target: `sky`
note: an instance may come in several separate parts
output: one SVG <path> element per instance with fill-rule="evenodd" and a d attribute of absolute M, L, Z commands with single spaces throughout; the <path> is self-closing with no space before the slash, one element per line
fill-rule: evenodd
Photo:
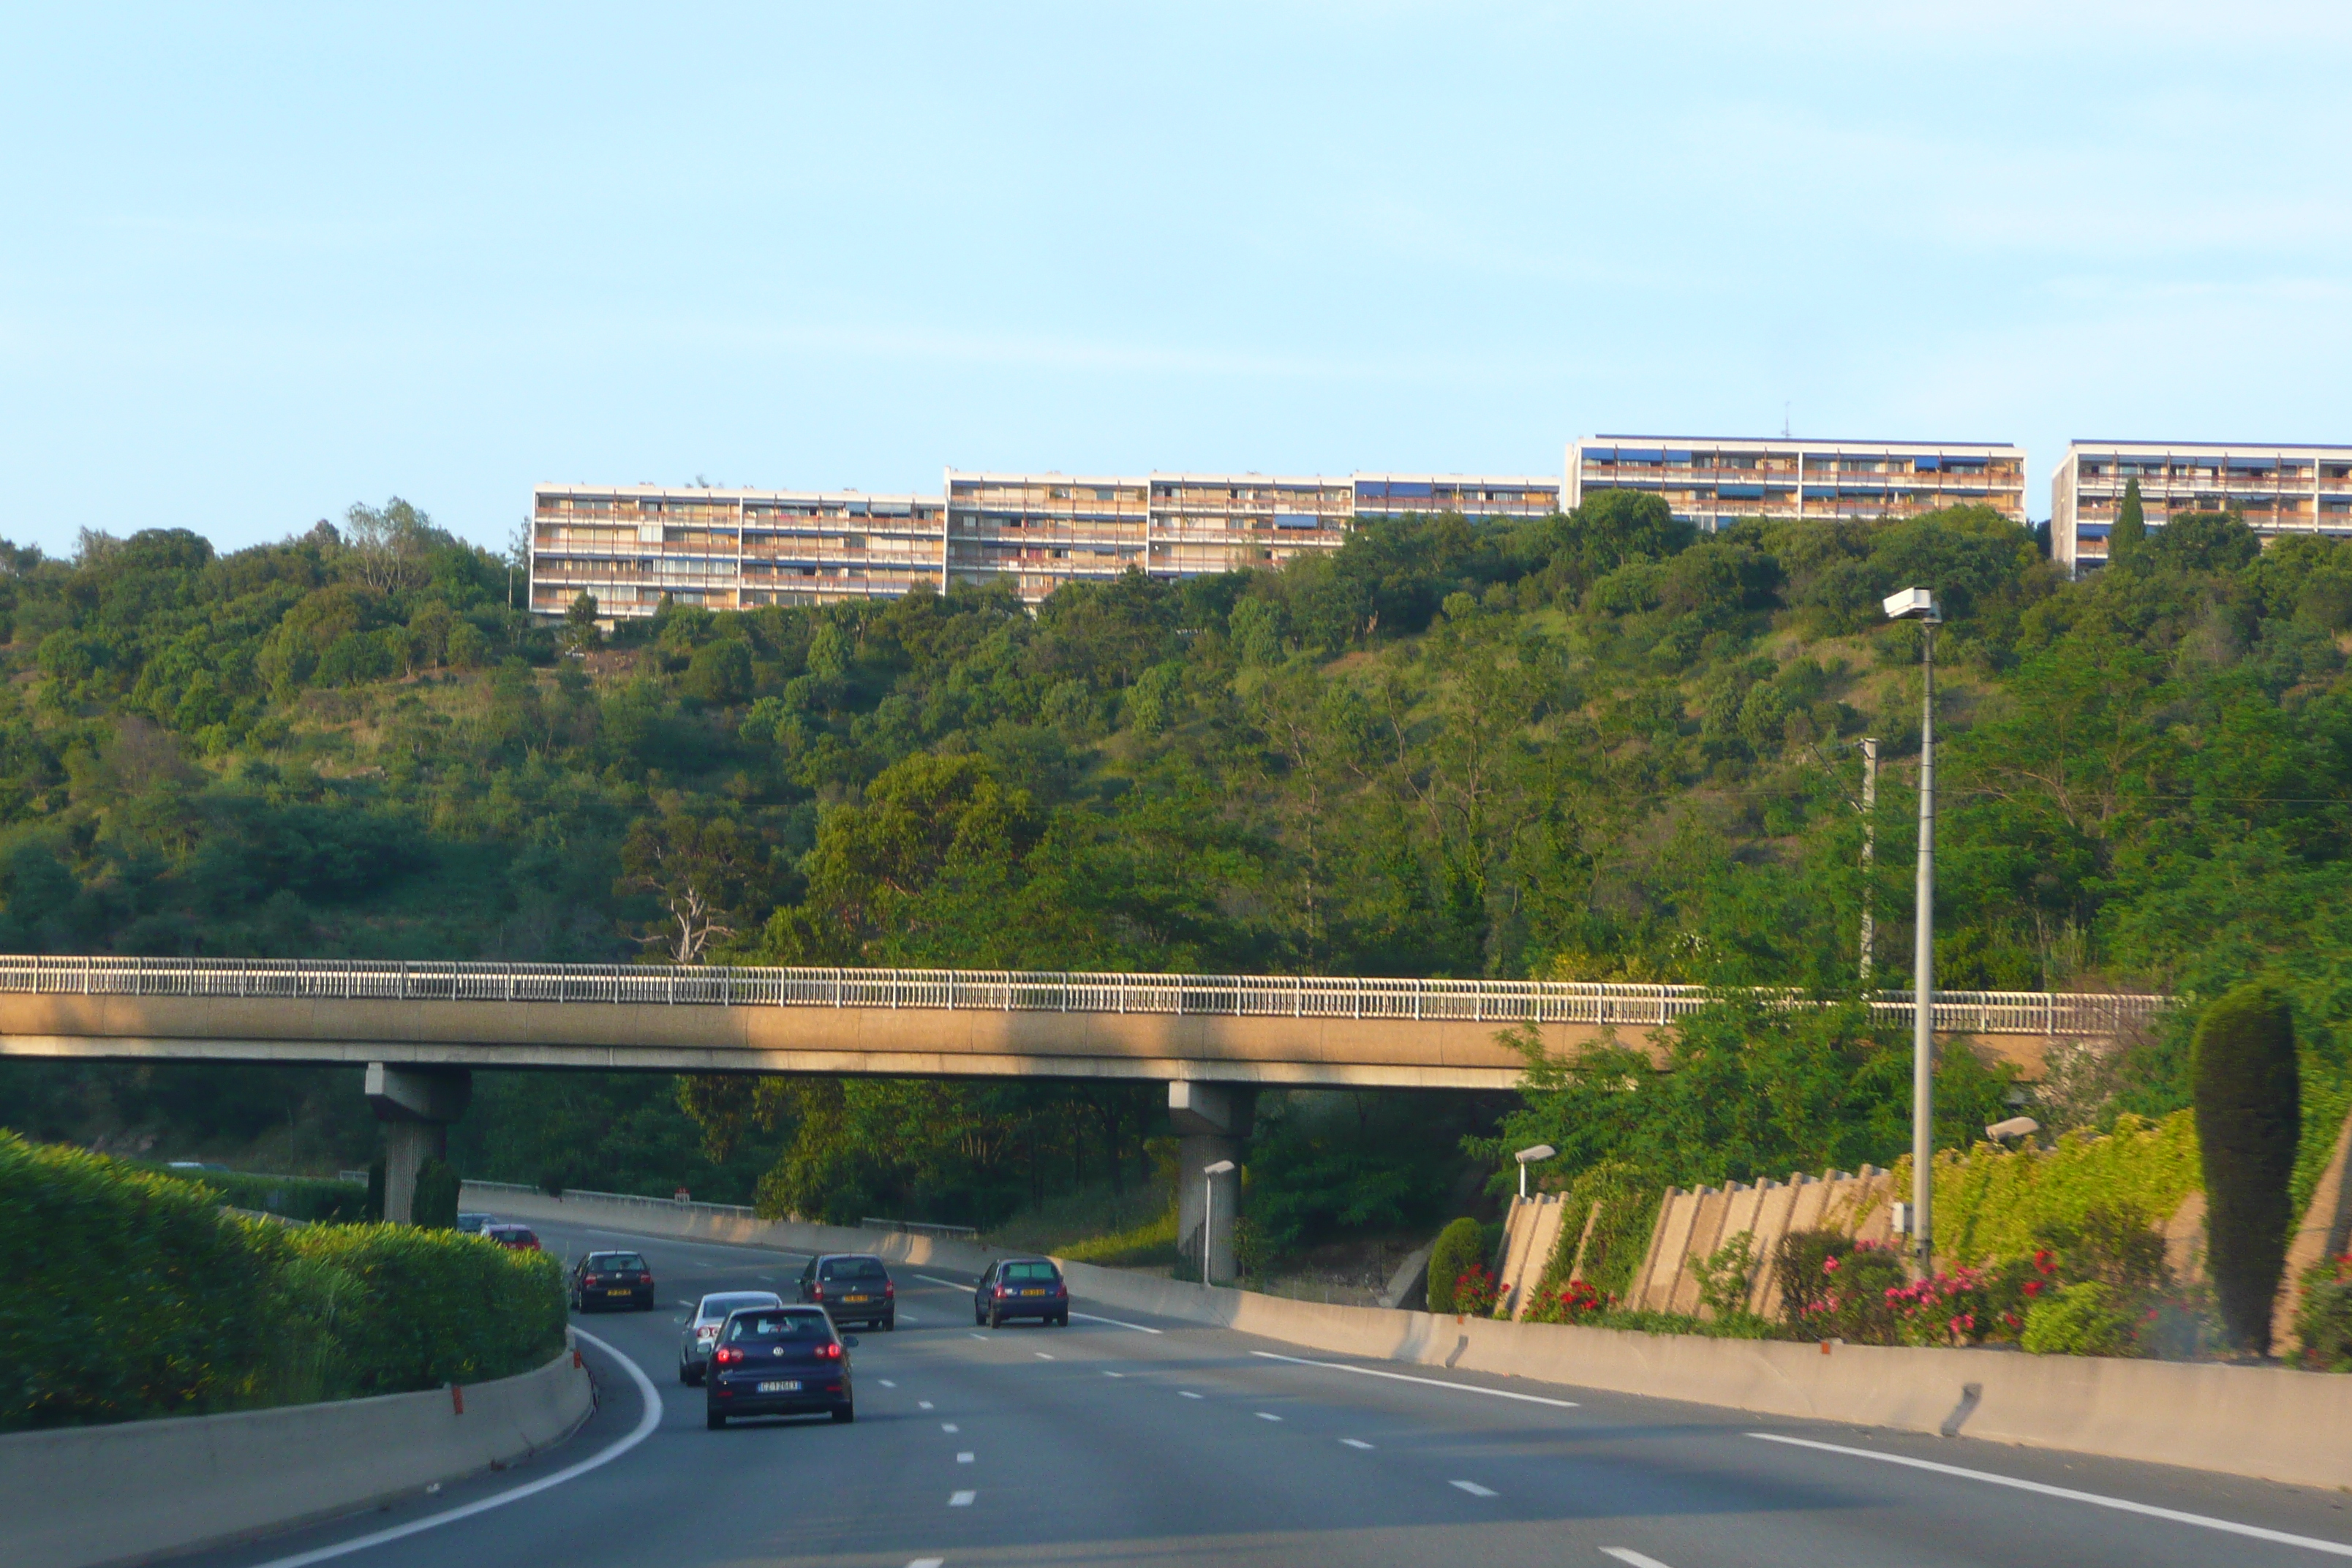
<path fill-rule="evenodd" d="M 543 480 L 938 491 L 943 470 L 1559 473 L 1569 440 L 1603 432 L 2017 441 L 2030 449 L 2032 515 L 2069 437 L 2352 442 L 2352 95 L 2342 90 L 2352 5 L 2132 4 L 1281 5 L 55 5 L 0 10 L 0 535 L 69 554 L 80 531 L 184 526 L 234 549 L 399 494 L 463 537 L 504 544 Z"/>

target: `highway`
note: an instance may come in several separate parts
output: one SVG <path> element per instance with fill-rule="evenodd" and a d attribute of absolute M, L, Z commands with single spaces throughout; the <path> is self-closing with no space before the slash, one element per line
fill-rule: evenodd
<path fill-rule="evenodd" d="M 680 1385 L 675 1364 L 683 1303 L 709 1289 L 789 1287 L 804 1256 L 548 1224 L 534 1228 L 561 1255 L 625 1244 L 645 1252 L 660 1282 L 663 1310 L 576 1318 L 600 1391 L 599 1411 L 573 1439 L 531 1463 L 268 1540 L 173 1559 L 180 1568 L 961 1568 L 974 1564 L 1331 1565 L 1587 1564 L 1656 1568 L 2093 1565 L 2256 1568 L 2352 1558 L 2352 1496 L 1954 1439 L 1752 1417 L 1709 1407 L 1328 1356 L 1223 1331 L 1124 1313 L 1076 1318 L 1069 1328 L 975 1328 L 967 1276 L 898 1270 L 899 1329 L 863 1334 L 853 1356 L 858 1421 L 748 1422 L 706 1431 L 701 1390 Z"/>

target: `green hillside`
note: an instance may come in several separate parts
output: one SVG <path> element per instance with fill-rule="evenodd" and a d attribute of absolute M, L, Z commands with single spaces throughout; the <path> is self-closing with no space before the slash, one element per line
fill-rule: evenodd
<path fill-rule="evenodd" d="M 1946 599 L 1938 956 L 1945 987 L 2156 987 L 2205 995 L 2267 973 L 2295 997 L 2314 1120 L 2343 1111 L 2337 1026 L 2352 1009 L 2352 546 L 2294 539 L 2265 552 L 2229 516 L 2179 519 L 2092 581 L 2069 584 L 2011 523 L 1965 510 L 1895 524 L 1803 522 L 1694 538 L 1653 501 L 1604 494 L 1574 515 L 1504 527 L 1436 517 L 1382 523 L 1280 572 L 1066 587 L 1031 616 L 1001 591 L 723 615 L 675 607 L 603 639 L 589 626 L 534 626 L 508 608 L 508 566 L 396 502 L 281 543 L 222 556 L 184 531 L 88 535 L 71 562 L 10 548 L 0 588 L 0 951 L 601 960 L 686 953 L 717 960 L 1629 979 L 1853 990 L 1864 891 L 1875 900 L 1881 975 L 1907 970 L 1919 634 L 1878 617 L 1884 592 L 1926 583 Z M 486 1074 L 459 1154 L 476 1173 L 749 1197 L 814 1213 L 986 1219 L 1076 1184 L 1150 1181 L 1150 1090 L 801 1081 L 789 1085 Z M 0 1119 L 38 1136 L 244 1150 L 316 1166 L 363 1158 L 371 1132 L 346 1074 L 16 1066 L 0 1071 Z M 1259 1153 L 1269 1226 L 1297 1245 L 1335 1226 L 1418 1223 L 1501 1105 L 1409 1116 L 1402 1134 L 1304 1100 L 1272 1107 Z M 1867 1024 L 1846 1024 L 1809 1112 L 1742 1131 L 1737 1163 L 1780 1171 L 1825 1140 L 1845 1158 L 1889 1158 L 1905 1142 Z M 2062 1126 L 2184 1104 L 2181 1042 L 2168 1034 L 2116 1060 L 2073 1064 L 2039 1112 Z M 1884 738 L 1875 879 L 1864 885 L 1856 739 Z"/>

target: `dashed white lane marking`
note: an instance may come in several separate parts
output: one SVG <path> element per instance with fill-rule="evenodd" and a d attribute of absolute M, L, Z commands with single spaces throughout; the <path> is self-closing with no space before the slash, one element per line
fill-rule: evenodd
<path fill-rule="evenodd" d="M 698 1304 L 693 1300 L 681 1299 L 675 1303 L 691 1310 Z"/>
<path fill-rule="evenodd" d="M 1068 1315 L 1073 1318 L 1090 1321 L 1106 1323 L 1137 1331 L 1156 1335 L 1163 1334 L 1164 1330 L 1090 1313 L 1073 1310 Z"/>
<path fill-rule="evenodd" d="M 1103 1375 L 1109 1378 L 1119 1379 L 1126 1375 L 1122 1373 L 1103 1368 Z"/>
<path fill-rule="evenodd" d="M 1434 1387 L 1469 1394 L 1562 1408 L 1579 1408 L 1577 1402 L 1382 1371 L 1365 1367 L 1295 1357 L 1254 1350 L 1253 1355 L 1263 1359 Z"/>
<path fill-rule="evenodd" d="M 1629 1565 L 1629 1568 L 1669 1568 L 1657 1559 L 1629 1548 L 1616 1547 L 1605 1547 L 1601 1549 L 1603 1554 Z"/>
<path fill-rule="evenodd" d="M 1902 1466 L 2246 1537 L 2288 1544 L 2339 1557 L 2352 1557 L 2352 1544 L 2309 1537 L 2099 1494 L 1913 1458 L 1774 1434 L 1750 1432 L 1751 1438 Z"/>
<path fill-rule="evenodd" d="M 1449 1483 L 1454 1487 L 1475 1497 L 1482 1498 L 1492 1498 L 1497 1496 L 1496 1492 L 1477 1483 L 1465 1479 L 1454 1479 Z"/>
<path fill-rule="evenodd" d="M 975 1454 L 970 1450 L 957 1453 L 956 1462 L 961 1465 L 968 1465 L 975 1462 Z"/>
<path fill-rule="evenodd" d="M 933 1402 L 925 1400 L 918 1402 L 919 1409 L 928 1411 L 934 1408 Z"/>
<path fill-rule="evenodd" d="M 957 1424 L 951 1423 L 941 1423 L 941 1430 L 947 1434 L 957 1434 L 960 1429 Z"/>
<path fill-rule="evenodd" d="M 967 1507 L 971 1505 L 976 1498 L 976 1490 L 959 1490 L 952 1493 L 949 1500 L 948 1507 Z"/>
<path fill-rule="evenodd" d="M 896 1312 L 895 1317 L 911 1323 L 924 1321 L 916 1314 L 900 1310 Z"/>
<path fill-rule="evenodd" d="M 1261 1411 L 1255 1413 L 1259 1419 L 1270 1422 L 1280 1422 L 1283 1418 L 1277 1415 Z"/>
<path fill-rule="evenodd" d="M 1374 1445 L 1365 1441 L 1349 1437 L 1339 1439 L 1344 1445 L 1359 1450 L 1373 1450 Z"/>
<path fill-rule="evenodd" d="M 1205 1396 L 1196 1392 L 1185 1390 L 1180 1391 L 1180 1395 L 1188 1399 L 1200 1400 Z"/>
<path fill-rule="evenodd" d="M 411 1535 L 535 1495 L 616 1459 L 647 1439 L 660 1425 L 664 1408 L 659 1392 L 636 1363 L 607 1342 L 576 1328 L 573 1335 L 614 1357 L 636 1386 L 643 1404 L 639 1423 L 627 1436 L 585 1459 L 546 1477 L 435 1515 L 267 1563 L 257 1568 L 299 1568 Z"/>
<path fill-rule="evenodd" d="M 944 1559 L 939 1558 L 913 1559 L 906 1568 L 944 1568 Z"/>
<path fill-rule="evenodd" d="M 891 1380 L 884 1379 L 880 1380 L 880 1386 L 887 1388 L 897 1388 L 896 1383 Z"/>
<path fill-rule="evenodd" d="M 1053 1361 L 1058 1358 L 1048 1352 L 1033 1352 L 1037 1359 L 1047 1361 Z"/>
<path fill-rule="evenodd" d="M 973 1289 L 972 1286 L 947 1280 L 925 1274 L 918 1274 L 914 1277 L 932 1284 L 953 1289 L 965 1290 Z"/>
<path fill-rule="evenodd" d="M 975 1340 L 986 1340 L 987 1336 L 980 1332 L 974 1331 L 969 1335 Z"/>

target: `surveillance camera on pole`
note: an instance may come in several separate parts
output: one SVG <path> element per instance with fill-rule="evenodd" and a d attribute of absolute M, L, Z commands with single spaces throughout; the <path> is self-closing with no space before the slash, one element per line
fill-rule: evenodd
<path fill-rule="evenodd" d="M 1935 832 L 1933 637 L 1942 616 L 1933 591 L 1915 585 L 1886 596 L 1882 605 L 1890 619 L 1916 619 L 1922 623 L 1923 668 L 1923 714 L 1919 795 L 1919 825 L 1915 922 L 1913 1198 L 1906 1215 L 1921 1274 L 1932 1270 L 1933 1081 L 1934 1016 L 1933 943 L 1934 836 Z"/>
<path fill-rule="evenodd" d="M 1519 1199 L 1527 1198 L 1528 1167 L 1530 1163 L 1555 1158 L 1559 1151 L 1548 1144 L 1538 1144 L 1515 1152 L 1514 1158 L 1519 1165 Z"/>

